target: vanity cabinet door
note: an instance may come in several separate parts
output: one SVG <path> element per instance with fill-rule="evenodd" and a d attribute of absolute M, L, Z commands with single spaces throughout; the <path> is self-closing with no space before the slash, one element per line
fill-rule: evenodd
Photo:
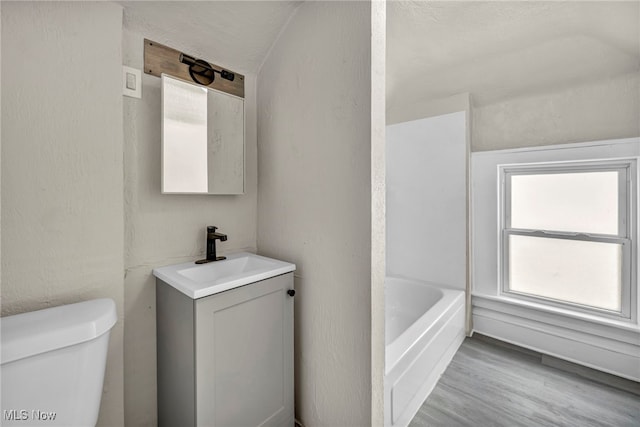
<path fill-rule="evenodd" d="M 198 300 L 195 307 L 196 385 L 196 425 L 201 426 L 236 426 L 240 427 L 263 426 L 282 426 L 290 427 L 294 425 L 293 371 L 293 298 L 286 292 L 293 287 L 293 274 L 289 273 Z"/>

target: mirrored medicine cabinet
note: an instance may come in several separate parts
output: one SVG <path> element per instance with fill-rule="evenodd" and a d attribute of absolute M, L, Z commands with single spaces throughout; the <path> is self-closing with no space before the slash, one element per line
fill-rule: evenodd
<path fill-rule="evenodd" d="M 244 137 L 244 99 L 239 97 L 162 74 L 162 194 L 244 194 L 244 185 L 245 144 Z"/>

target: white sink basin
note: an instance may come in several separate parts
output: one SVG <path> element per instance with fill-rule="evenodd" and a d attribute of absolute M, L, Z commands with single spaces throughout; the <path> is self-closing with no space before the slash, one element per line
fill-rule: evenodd
<path fill-rule="evenodd" d="M 291 272 L 295 270 L 295 264 L 285 262 L 249 253 L 238 253 L 228 256 L 226 260 L 213 262 L 205 264 L 197 264 L 191 262 L 157 268 L 152 271 L 155 276 L 193 299 L 201 298 L 272 277 Z"/>

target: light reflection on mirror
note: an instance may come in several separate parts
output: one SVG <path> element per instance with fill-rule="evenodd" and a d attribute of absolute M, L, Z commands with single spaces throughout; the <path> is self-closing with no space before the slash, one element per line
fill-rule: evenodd
<path fill-rule="evenodd" d="M 162 75 L 162 143 L 163 147 L 162 166 L 162 193 L 208 193 L 207 156 L 207 89 Z"/>
<path fill-rule="evenodd" d="M 197 194 L 244 194 L 244 100 L 233 95 L 180 80 L 163 74 L 162 81 L 162 193 Z"/>

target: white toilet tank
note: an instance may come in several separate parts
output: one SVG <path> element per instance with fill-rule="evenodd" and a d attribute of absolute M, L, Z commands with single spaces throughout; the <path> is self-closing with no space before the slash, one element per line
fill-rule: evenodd
<path fill-rule="evenodd" d="M 0 426 L 95 426 L 98 418 L 110 331 L 117 319 L 115 303 L 110 299 L 98 299 L 0 318 L 0 351 L 1 413 Z"/>

